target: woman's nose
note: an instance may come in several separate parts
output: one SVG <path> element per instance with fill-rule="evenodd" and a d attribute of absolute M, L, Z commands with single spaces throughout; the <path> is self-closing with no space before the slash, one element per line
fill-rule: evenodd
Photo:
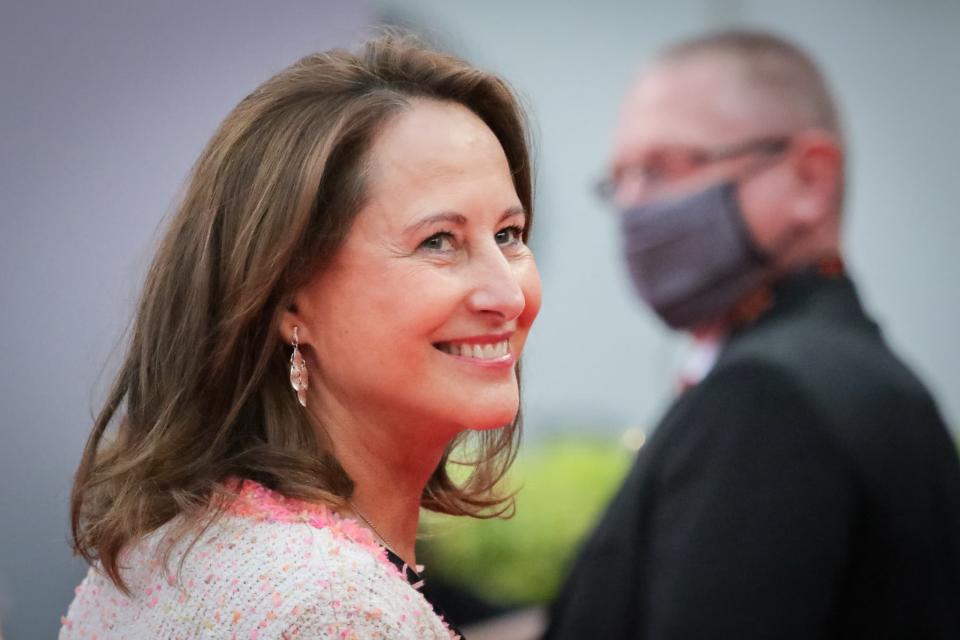
<path fill-rule="evenodd" d="M 468 306 L 475 312 L 496 315 L 500 321 L 508 322 L 517 318 L 523 312 L 525 305 L 525 297 L 516 274 L 510 263 L 498 247 L 476 258 L 472 268 L 471 276 L 473 280 L 468 300 Z"/>

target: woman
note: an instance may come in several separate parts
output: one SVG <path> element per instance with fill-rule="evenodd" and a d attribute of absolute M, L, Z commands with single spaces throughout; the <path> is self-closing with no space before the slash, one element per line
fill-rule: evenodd
<path fill-rule="evenodd" d="M 502 513 L 512 502 L 491 492 L 512 458 L 519 433 L 517 361 L 540 304 L 539 279 L 527 239 L 532 211 L 531 173 L 524 120 L 515 98 L 500 79 L 403 38 L 388 36 L 369 42 L 358 54 L 336 51 L 306 57 L 262 85 L 232 111 L 203 152 L 152 266 L 136 315 L 129 352 L 82 456 L 71 501 L 75 549 L 93 565 L 63 621 L 61 637 L 426 638 L 456 636 L 420 594 L 414 547 L 419 509 L 482 517 Z M 447 471 L 450 464 L 470 465 L 467 479 L 457 483 Z"/>

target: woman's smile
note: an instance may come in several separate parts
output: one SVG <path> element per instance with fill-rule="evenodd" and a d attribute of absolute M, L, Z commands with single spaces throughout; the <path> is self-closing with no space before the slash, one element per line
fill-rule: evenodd
<path fill-rule="evenodd" d="M 434 343 L 434 347 L 440 351 L 457 359 L 468 362 L 473 365 L 509 369 L 515 364 L 516 359 L 511 349 L 510 341 L 513 331 L 505 334 L 485 335 Z"/>

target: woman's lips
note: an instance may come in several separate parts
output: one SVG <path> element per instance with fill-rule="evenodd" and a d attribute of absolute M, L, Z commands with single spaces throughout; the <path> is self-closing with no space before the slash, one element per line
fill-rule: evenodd
<path fill-rule="evenodd" d="M 449 341 L 435 343 L 434 347 L 446 354 L 471 363 L 481 365 L 506 366 L 512 365 L 515 361 L 509 341 L 510 334 L 493 336 L 479 336 Z"/>

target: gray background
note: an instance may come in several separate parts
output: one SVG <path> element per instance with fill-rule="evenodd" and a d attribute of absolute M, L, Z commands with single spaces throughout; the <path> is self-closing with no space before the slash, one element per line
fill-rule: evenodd
<path fill-rule="evenodd" d="M 668 400 L 684 342 L 666 333 L 632 298 L 618 258 L 613 220 L 592 198 L 588 185 L 603 172 L 617 105 L 640 61 L 668 40 L 708 27 L 737 23 L 772 27 L 806 44 L 823 64 L 843 106 L 852 145 L 848 246 L 851 266 L 868 304 L 899 351 L 933 388 L 953 426 L 960 416 L 957 262 L 954 246 L 960 238 L 956 153 L 960 145 L 960 4 L 947 0 L 906 3 L 883 0 L 788 2 L 680 0 L 665 2 L 458 2 L 442 1 L 133 3 L 114 0 L 102 2 L 24 2 L 0 8 L 0 401 L 3 411 L 0 468 L 0 613 L 7 639 L 52 637 L 83 569 L 66 548 L 69 481 L 103 391 L 159 227 L 192 162 L 219 121 L 253 86 L 307 52 L 356 41 L 377 17 L 420 27 L 473 62 L 504 74 L 524 97 L 535 122 L 538 145 L 538 214 L 535 243 L 544 283 L 544 305 L 526 355 L 525 394 L 530 442 L 562 431 L 617 436 L 626 426 L 650 427 Z"/>

